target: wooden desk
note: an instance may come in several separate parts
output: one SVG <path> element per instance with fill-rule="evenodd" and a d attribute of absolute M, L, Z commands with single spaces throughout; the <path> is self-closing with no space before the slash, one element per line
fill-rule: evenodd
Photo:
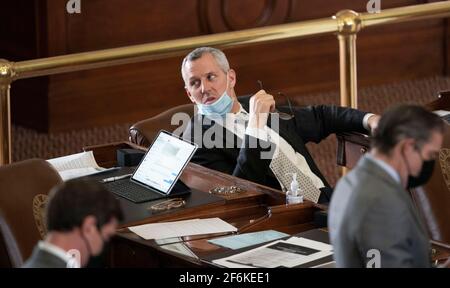
<path fill-rule="evenodd" d="M 185 183 L 193 190 L 185 207 L 155 214 L 148 211 L 149 202 L 136 204 L 123 199 L 120 200 L 125 211 L 125 223 L 120 227 L 125 227 L 139 224 L 181 220 L 195 218 L 201 218 L 218 217 L 237 227 L 240 233 L 273 229 L 290 234 L 294 234 L 315 228 L 313 221 L 314 212 L 323 209 L 321 205 L 306 201 L 301 204 L 285 206 L 285 195 L 280 191 L 197 165 L 190 162 L 180 178 Z M 183 243 L 193 251 L 199 258 L 190 257 L 164 249 L 166 245 L 158 245 L 154 240 L 148 241 L 143 239 L 124 228 L 119 230 L 118 235 L 113 239 L 110 263 L 112 267 L 195 267 L 206 266 L 202 259 L 224 250 L 207 242 L 205 237 L 185 237 Z M 123 148 L 146 149 L 127 142 L 122 142 L 105 145 L 87 147 L 83 150 L 92 150 L 99 165 L 105 167 L 113 167 L 116 163 L 116 150 Z M 216 186 L 238 186 L 246 192 L 229 197 L 212 195 L 207 192 Z"/>

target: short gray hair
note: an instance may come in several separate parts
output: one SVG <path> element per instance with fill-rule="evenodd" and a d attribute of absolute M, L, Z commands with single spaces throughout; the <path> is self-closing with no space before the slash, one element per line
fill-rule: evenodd
<path fill-rule="evenodd" d="M 215 48 L 209 47 L 199 47 L 192 51 L 183 59 L 181 67 L 181 72 L 184 82 L 186 83 L 187 81 L 184 69 L 185 65 L 188 61 L 191 62 L 196 60 L 200 58 L 205 54 L 210 54 L 214 57 L 222 71 L 226 74 L 228 72 L 230 68 L 229 63 L 225 54 L 220 50 Z"/>

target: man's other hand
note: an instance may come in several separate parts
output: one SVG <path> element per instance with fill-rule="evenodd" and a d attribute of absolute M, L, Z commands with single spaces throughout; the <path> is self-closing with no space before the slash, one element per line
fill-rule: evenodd
<path fill-rule="evenodd" d="M 372 134 L 374 133 L 378 125 L 379 121 L 381 117 L 380 115 L 375 115 L 377 114 L 370 116 L 367 121 L 367 125 L 368 125 Z"/>

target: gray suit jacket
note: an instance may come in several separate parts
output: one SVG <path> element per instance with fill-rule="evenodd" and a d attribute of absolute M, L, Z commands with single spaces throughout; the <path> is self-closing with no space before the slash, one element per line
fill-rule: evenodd
<path fill-rule="evenodd" d="M 67 265 L 65 261 L 64 261 L 60 258 L 46 251 L 42 250 L 37 246 L 34 249 L 32 254 L 30 258 L 26 261 L 22 267 L 23 268 L 67 268 Z"/>
<path fill-rule="evenodd" d="M 430 267 L 431 263 L 429 241 L 427 233 L 422 221 L 417 213 L 412 201 L 406 190 L 373 160 L 366 156 L 361 159 L 353 170 L 339 181 L 336 187 L 330 204 L 328 222 L 330 237 L 334 250 L 334 256 L 338 267 L 366 267 L 368 261 L 375 259 L 370 249 L 378 249 L 380 253 L 381 267 Z"/>

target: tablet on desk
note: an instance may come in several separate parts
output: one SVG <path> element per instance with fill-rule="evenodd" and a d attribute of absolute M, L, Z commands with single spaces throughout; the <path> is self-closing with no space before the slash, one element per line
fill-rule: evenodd
<path fill-rule="evenodd" d="M 150 146 L 147 152 L 131 177 L 126 179 L 119 179 L 116 181 L 111 181 L 104 184 L 108 190 L 135 203 L 150 201 L 166 197 L 176 193 L 176 195 L 189 193 L 189 189 L 181 183 L 177 183 L 180 176 L 194 154 L 198 147 L 196 144 L 187 141 L 166 131 L 161 130 L 158 135 Z M 176 185 L 181 189 L 175 189 L 174 193 L 170 194 Z"/>

